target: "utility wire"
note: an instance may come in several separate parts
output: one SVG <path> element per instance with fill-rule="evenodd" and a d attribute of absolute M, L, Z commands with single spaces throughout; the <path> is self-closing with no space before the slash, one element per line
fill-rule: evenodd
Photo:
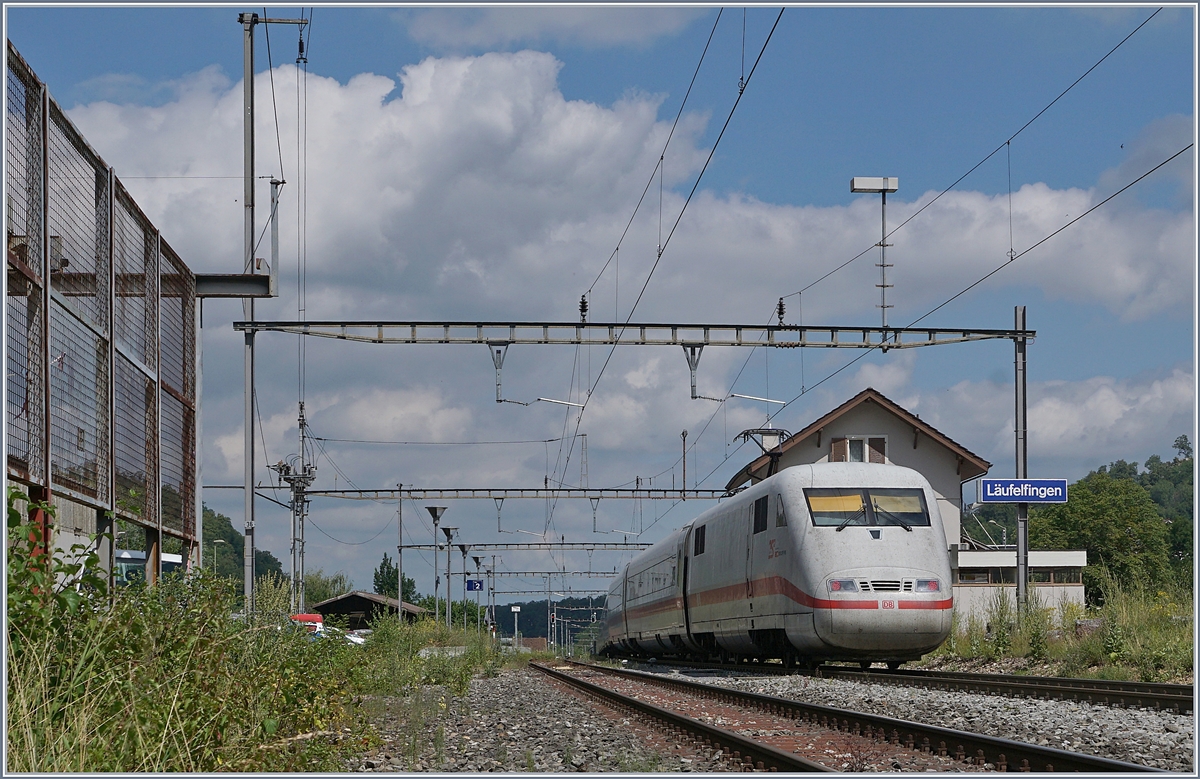
<path fill-rule="evenodd" d="M 659 248 L 658 254 L 625 321 L 595 379 L 578 413 L 575 429 L 566 462 L 568 464 L 583 416 L 594 393 L 642 298 L 660 262 L 664 252 L 688 207 L 743 97 L 745 91 L 739 91 L 719 134 L 679 214 L 665 240 Z M 782 8 L 765 40 L 746 79 L 747 87 L 758 66 L 786 8 Z M 554 503 L 556 507 L 557 498 Z"/>
<path fill-rule="evenodd" d="M 502 441 L 467 441 L 445 442 L 423 441 L 396 441 L 370 440 L 318 437 L 312 436 L 314 440 L 330 442 L 361 444 L 404 445 L 455 446 L 502 445 L 533 444 L 540 443 L 544 444 L 561 440 L 561 438 Z"/>
<path fill-rule="evenodd" d="M 1012 262 L 1028 253 L 1107 203 L 1172 161 L 1193 147 L 1192 142 L 1177 152 L 1093 206 L 1075 218 L 1066 223 L 1021 252 L 1015 255 L 999 266 L 956 294 L 912 322 L 909 327 L 915 325 L 1002 270 Z"/>
<path fill-rule="evenodd" d="M 1163 9 L 1160 7 L 1126 36 L 1102 57 L 1007 139 L 932 199 L 887 233 L 883 241 L 895 234 L 965 179 L 1002 149 L 1006 148 L 1009 144 L 1115 52 Z M 875 248 L 879 244 L 873 244 L 864 250 L 798 291 L 784 296 L 789 297 L 803 293 Z"/>
<path fill-rule="evenodd" d="M 686 92 L 661 153 L 660 154 L 660 161 L 665 154 L 686 105 L 704 59 L 712 40 L 723 11 L 720 9 Z M 638 202 L 617 243 L 617 247 L 613 252 L 587 290 L 589 294 L 604 273 L 610 263 L 617 258 L 620 246 L 629 230 L 653 182 L 654 177 L 658 170 L 657 164 L 650 176 Z"/>
<path fill-rule="evenodd" d="M 285 179 L 282 157 L 282 149 L 281 145 L 278 112 L 276 101 L 276 94 L 273 73 L 273 61 L 271 53 L 271 49 L 269 33 L 270 24 L 263 24 L 268 56 L 268 69 L 271 87 L 272 104 L 274 116 L 280 177 L 281 179 Z M 263 9 L 263 19 L 267 18 L 267 10 L 265 6 Z"/>
<path fill-rule="evenodd" d="M 1091 207 L 1077 217 L 1064 224 L 1021 252 L 1016 254 L 994 269 L 909 324 L 908 327 L 912 327 L 982 283 L 1015 261 L 1073 225 L 1188 151 L 1194 144 L 1189 144 Z M 877 345 L 865 350 L 853 359 L 844 364 L 811 386 L 805 388 L 796 396 L 769 417 L 772 420 L 787 407 L 802 397 L 859 362 L 881 347 Z M 708 473 L 698 484 L 703 484 L 733 456 L 746 442 L 742 442 Z M 647 530 L 668 514 L 681 501 L 675 501 L 644 530 Z M 703 435 L 703 429 L 696 439 Z"/>

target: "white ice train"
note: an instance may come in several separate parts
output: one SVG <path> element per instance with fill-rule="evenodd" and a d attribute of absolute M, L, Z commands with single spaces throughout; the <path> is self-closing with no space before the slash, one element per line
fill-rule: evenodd
<path fill-rule="evenodd" d="M 894 667 L 937 648 L 950 633 L 952 605 L 950 560 L 934 493 L 928 481 L 914 470 L 896 466 L 864 463 L 825 463 L 789 467 L 724 501 L 637 555 L 608 588 L 606 617 L 596 643 L 598 653 L 617 656 L 679 656 L 723 660 L 780 658 L 787 664 L 813 665 L 825 660 L 885 662 Z"/>

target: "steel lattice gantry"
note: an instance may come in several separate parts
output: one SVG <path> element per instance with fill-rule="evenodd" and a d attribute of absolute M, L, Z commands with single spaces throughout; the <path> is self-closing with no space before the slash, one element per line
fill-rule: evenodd
<path fill-rule="evenodd" d="M 712 500 L 728 497 L 733 494 L 726 490 L 694 489 L 600 488 L 408 488 L 375 490 L 364 489 L 342 490 L 308 490 L 305 495 L 355 500 L 379 501 L 406 498 L 417 500 L 487 499 L 500 500 L 512 499 L 587 498 L 594 501 L 642 499 L 647 500 L 686 500 L 691 499 Z"/>
<path fill-rule="evenodd" d="M 734 346 L 789 348 L 868 348 L 895 349 L 999 339 L 1015 340 L 1035 337 L 1035 331 L 1021 330 L 928 328 L 774 325 L 552 322 L 310 321 L 234 322 L 235 330 L 246 332 L 279 332 L 369 343 L 412 344 L 483 344 L 494 346 L 525 344 L 592 345 L 672 345 L 685 347 Z"/>
<path fill-rule="evenodd" d="M 464 544 L 471 552 L 504 551 L 518 550 L 530 551 L 635 551 L 647 548 L 652 544 L 643 542 L 526 542 L 524 543 L 498 543 Z M 431 544 L 404 544 L 402 549 L 433 550 L 435 545 Z M 438 549 L 446 549 L 446 544 L 437 544 Z"/>

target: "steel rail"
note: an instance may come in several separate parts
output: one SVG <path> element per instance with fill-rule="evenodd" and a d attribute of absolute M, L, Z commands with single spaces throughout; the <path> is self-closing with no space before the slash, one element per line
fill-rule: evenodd
<path fill-rule="evenodd" d="M 735 733 L 619 693 L 551 668 L 535 663 L 529 663 L 531 667 L 552 678 L 576 688 L 605 703 L 629 710 L 669 726 L 681 729 L 701 741 L 710 740 L 715 748 L 740 753 L 741 759 L 750 761 L 751 766 L 761 762 L 762 768 L 784 772 L 836 772 L 834 769 Z"/>
<path fill-rule="evenodd" d="M 1185 714 L 1194 711 L 1194 686 L 1188 685 L 1079 678 L 1024 676 L 904 669 L 892 670 L 876 669 L 864 670 L 847 667 L 822 665 L 813 670 L 799 669 L 773 663 L 728 664 L 656 658 L 654 663 L 675 667 L 706 668 L 779 675 L 788 674 L 811 675 L 859 682 L 907 685 L 983 694 L 1085 701 L 1096 704 L 1126 707 L 1151 708 Z"/>
<path fill-rule="evenodd" d="M 818 676 L 868 682 L 920 686 L 957 691 L 1057 699 L 1066 699 L 1126 707 L 1151 708 L 1185 714 L 1194 711 L 1194 689 L 1192 685 L 1053 677 L 1019 676 L 901 669 L 893 671 L 852 669 L 824 666 L 815 671 Z"/>
<path fill-rule="evenodd" d="M 1022 742 L 888 717 L 802 702 L 637 671 L 568 661 L 592 670 L 637 679 L 661 686 L 675 688 L 741 705 L 751 706 L 810 722 L 817 721 L 839 731 L 871 734 L 878 733 L 893 743 L 945 755 L 950 754 L 961 760 L 970 759 L 977 765 L 992 763 L 1002 770 L 1012 767 L 1021 771 L 1147 772 L 1168 773 L 1161 769 Z"/>

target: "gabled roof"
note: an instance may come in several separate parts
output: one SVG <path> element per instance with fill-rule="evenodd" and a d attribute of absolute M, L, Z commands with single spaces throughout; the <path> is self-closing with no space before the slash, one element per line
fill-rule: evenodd
<path fill-rule="evenodd" d="M 345 600 L 362 599 L 384 606 L 399 610 L 402 606 L 397 599 L 374 593 L 363 591 L 353 591 L 321 602 L 310 607 L 314 611 L 318 611 L 323 607 Z M 416 615 L 426 613 L 427 609 L 405 602 L 402 607 L 405 612 Z"/>
<path fill-rule="evenodd" d="M 973 453 L 896 403 L 872 388 L 867 388 L 844 403 L 795 434 L 780 446 L 781 454 L 807 440 L 850 411 L 865 403 L 874 403 L 912 426 L 916 430 L 953 452 L 960 458 L 959 476 L 964 482 L 987 473 L 992 464 Z M 753 477 L 761 477 L 770 462 L 770 455 L 764 454 L 740 470 L 726 485 L 727 490 L 736 489 Z"/>

